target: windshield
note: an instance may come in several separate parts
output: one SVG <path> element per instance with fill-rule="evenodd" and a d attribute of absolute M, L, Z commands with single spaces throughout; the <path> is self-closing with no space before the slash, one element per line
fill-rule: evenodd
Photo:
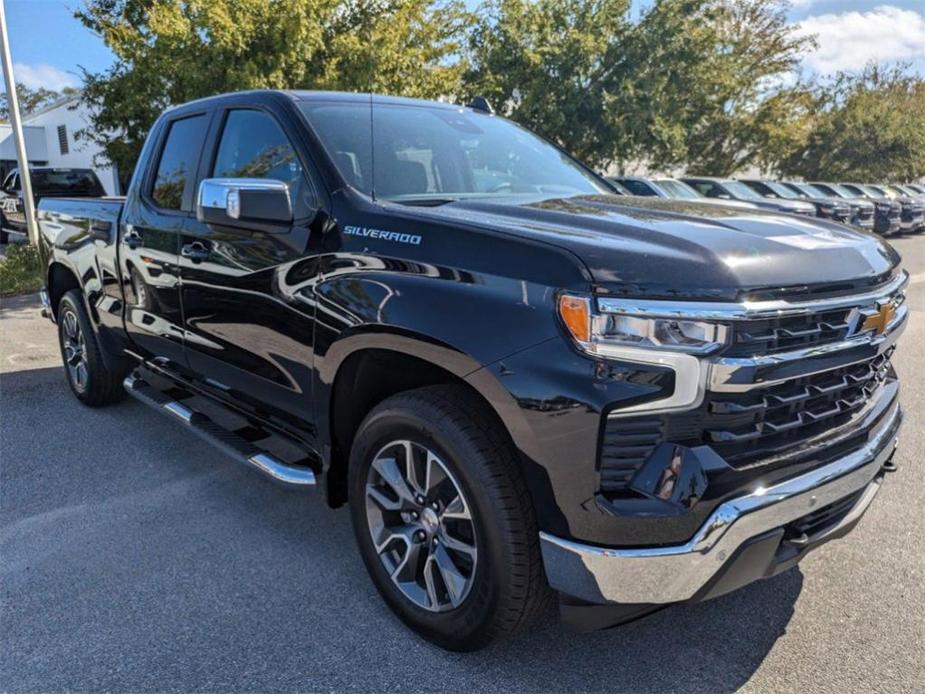
<path fill-rule="evenodd" d="M 896 197 L 895 194 L 888 190 L 880 188 L 881 187 L 866 184 L 862 187 L 866 190 L 869 191 L 871 195 L 878 197 L 883 197 L 892 198 Z"/>
<path fill-rule="evenodd" d="M 787 184 L 790 188 L 799 192 L 804 197 L 808 197 L 812 198 L 819 197 L 822 193 L 808 184 L 802 183 L 791 182 Z"/>
<path fill-rule="evenodd" d="M 784 185 L 780 183 L 772 181 L 767 181 L 763 183 L 780 197 L 787 199 L 798 199 L 799 195 Z"/>
<path fill-rule="evenodd" d="M 582 194 L 603 194 L 611 192 L 591 174 L 556 148 L 521 127 L 501 118 L 457 108 L 361 102 L 302 102 L 301 108 L 340 172 L 353 187 L 375 198 L 403 202 L 439 203 L 462 197 L 508 196 L 513 194 L 566 196 Z"/>
<path fill-rule="evenodd" d="M 746 185 L 738 181 L 723 181 L 722 185 L 737 198 L 752 199 L 761 199 L 762 196 Z"/>
<path fill-rule="evenodd" d="M 692 187 L 680 181 L 672 179 L 656 179 L 655 182 L 663 191 L 667 193 L 669 197 L 677 199 L 702 199 L 703 197 Z"/>

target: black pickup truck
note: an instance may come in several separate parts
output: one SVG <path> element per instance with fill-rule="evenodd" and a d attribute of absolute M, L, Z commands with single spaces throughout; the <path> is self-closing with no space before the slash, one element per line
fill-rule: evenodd
<path fill-rule="evenodd" d="M 41 242 L 48 261 L 45 311 L 58 326 L 66 376 L 75 396 L 91 407 L 113 403 L 128 393 L 272 480 L 295 490 L 320 489 L 331 506 L 348 505 L 361 555 L 381 596 L 407 625 L 447 649 L 472 650 L 527 625 L 557 594 L 564 622 L 585 631 L 624 622 L 668 605 L 711 598 L 793 566 L 811 550 L 852 530 L 876 495 L 893 456 L 901 415 L 890 357 L 908 318 L 897 252 L 874 235 L 810 217 L 618 195 L 598 176 L 554 146 L 486 109 L 367 95 L 268 91 L 218 96 L 170 109 L 153 126 L 125 200 L 44 199 L 39 206 Z"/>

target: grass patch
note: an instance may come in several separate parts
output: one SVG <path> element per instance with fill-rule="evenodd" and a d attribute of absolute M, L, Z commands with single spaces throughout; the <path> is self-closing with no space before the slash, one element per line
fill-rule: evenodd
<path fill-rule="evenodd" d="M 37 292 L 43 284 L 43 266 L 38 249 L 34 246 L 26 244 L 10 244 L 6 246 L 6 259 L 0 259 L 0 296 L 11 296 L 20 294 Z"/>

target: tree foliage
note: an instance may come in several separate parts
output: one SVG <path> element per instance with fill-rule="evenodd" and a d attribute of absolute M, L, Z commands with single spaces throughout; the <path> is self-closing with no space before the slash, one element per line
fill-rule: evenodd
<path fill-rule="evenodd" d="M 501 103 L 505 113 L 553 139 L 592 165 L 625 167 L 629 162 L 643 162 L 660 168 L 689 164 L 694 170 L 725 174 L 758 159 L 780 123 L 795 119 L 803 106 L 805 87 L 786 87 L 783 78 L 792 73 L 812 39 L 798 38 L 785 20 L 785 5 L 778 0 L 657 0 L 636 19 L 631 18 L 629 0 L 490 0 L 470 42 L 471 67 L 467 86 Z"/>
<path fill-rule="evenodd" d="M 500 112 L 547 137 L 594 167 L 627 170 L 638 167 L 725 176 L 751 166 L 795 175 L 861 178 L 909 178 L 922 175 L 924 130 L 922 84 L 900 71 L 869 70 L 859 77 L 843 76 L 821 86 L 800 78 L 799 63 L 814 43 L 786 21 L 787 0 L 654 0 L 639 11 L 630 0 L 486 0 L 472 13 L 463 0 L 86 0 L 77 16 L 106 42 L 117 58 L 112 68 L 101 73 L 85 73 L 83 99 L 94 115 L 81 136 L 97 142 L 125 175 L 131 171 L 149 127 L 166 106 L 213 94 L 252 88 L 334 89 L 460 100 L 477 94 L 487 97 Z"/>
<path fill-rule="evenodd" d="M 18 82 L 16 88 L 20 110 L 23 115 L 29 114 L 53 103 L 59 99 L 77 94 L 77 90 L 67 87 L 60 92 L 39 87 L 34 89 L 28 87 Z M 9 105 L 6 92 L 2 92 L 0 96 L 0 121 L 6 122 L 9 118 Z"/>
<path fill-rule="evenodd" d="M 925 177 L 925 80 L 911 74 L 905 65 L 886 69 L 871 64 L 860 75 L 840 74 L 820 89 L 817 114 L 801 137 L 796 137 L 782 153 L 774 168 L 783 175 L 804 177 L 810 180 L 821 179 L 872 181 L 890 180 L 911 181 Z"/>
<path fill-rule="evenodd" d="M 460 40 L 471 20 L 460 0 L 88 0 L 76 16 L 102 39 L 115 55 L 115 65 L 101 73 L 84 72 L 84 101 L 95 115 L 80 136 L 100 144 L 105 157 L 125 172 L 131 172 L 148 130 L 164 107 L 223 92 L 262 88 L 370 91 L 434 98 L 459 92 L 463 66 L 456 57 L 462 49 Z"/>

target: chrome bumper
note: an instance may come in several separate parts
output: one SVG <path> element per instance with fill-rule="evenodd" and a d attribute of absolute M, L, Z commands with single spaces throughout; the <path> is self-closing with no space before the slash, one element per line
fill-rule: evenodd
<path fill-rule="evenodd" d="M 548 580 L 555 590 L 591 603 L 663 604 L 690 600 L 705 586 L 744 543 L 767 531 L 779 528 L 822 507 L 840 500 L 862 489 L 867 489 L 846 517 L 811 539 L 814 545 L 843 530 L 862 516 L 880 487 L 879 471 L 894 452 L 901 410 L 895 403 L 877 433 L 864 447 L 833 462 L 768 488 L 758 488 L 751 493 L 721 504 L 686 544 L 673 546 L 621 549 L 590 546 L 540 532 L 542 554 Z"/>

